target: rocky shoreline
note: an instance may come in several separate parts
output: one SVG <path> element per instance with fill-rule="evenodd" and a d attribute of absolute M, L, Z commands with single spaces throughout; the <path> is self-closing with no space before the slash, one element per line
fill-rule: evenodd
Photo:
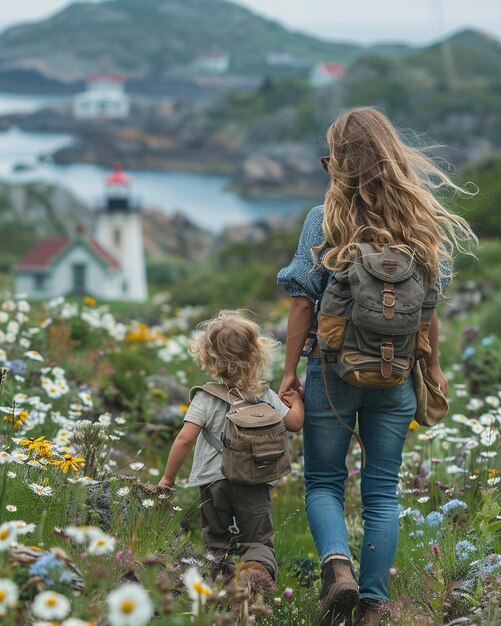
<path fill-rule="evenodd" d="M 57 105 L 29 114 L 17 114 L 0 117 L 0 131 L 16 126 L 25 131 L 60 133 L 71 134 L 76 142 L 50 155 L 54 161 L 62 164 L 89 163 L 110 167 L 119 160 L 126 169 L 143 169 L 189 171 L 229 176 L 231 189 L 243 195 L 255 197 L 272 193 L 317 197 L 324 190 L 325 182 L 318 164 L 316 151 L 306 142 L 286 142 L 270 145 L 257 141 L 249 145 L 248 132 L 235 125 L 219 126 L 211 121 L 204 111 L 187 103 L 137 98 L 133 101 L 131 117 L 125 120 L 78 120 L 73 117 L 68 104 Z"/>

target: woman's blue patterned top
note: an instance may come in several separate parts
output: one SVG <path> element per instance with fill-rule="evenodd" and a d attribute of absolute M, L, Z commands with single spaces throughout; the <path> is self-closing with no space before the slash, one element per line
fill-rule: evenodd
<path fill-rule="evenodd" d="M 330 273 L 321 263 L 321 258 L 316 266 L 310 249 L 323 243 L 324 237 L 322 226 L 323 218 L 323 206 L 321 205 L 310 210 L 305 219 L 296 252 L 290 264 L 278 272 L 277 279 L 278 284 L 282 287 L 293 297 L 302 296 L 315 303 L 320 300 L 329 280 Z M 442 259 L 441 264 L 442 275 L 440 279 L 441 292 L 446 288 L 450 280 L 451 268 L 446 259 Z"/>

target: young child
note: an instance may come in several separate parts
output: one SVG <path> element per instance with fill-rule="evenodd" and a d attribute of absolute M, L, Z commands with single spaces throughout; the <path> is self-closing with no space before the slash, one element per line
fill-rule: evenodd
<path fill-rule="evenodd" d="M 177 474 L 192 448 L 196 444 L 189 484 L 200 487 L 201 497 L 202 533 L 204 545 L 213 552 L 220 562 L 222 573 L 231 574 L 235 567 L 228 555 L 240 555 L 241 568 L 264 568 L 274 581 L 277 570 L 273 541 L 271 485 L 265 484 L 248 485 L 233 483 L 224 477 L 221 471 L 221 454 L 200 434 L 204 428 L 218 438 L 224 428 L 228 404 L 201 389 L 195 395 L 184 418 L 184 425 L 173 443 L 163 476 L 159 483 L 160 487 L 174 487 Z M 229 389 L 237 389 L 245 398 L 262 400 L 270 404 L 282 414 L 288 431 L 298 431 L 302 428 L 304 416 L 303 403 L 299 394 L 291 390 L 283 395 L 284 403 L 262 380 L 263 372 L 271 359 L 275 341 L 262 335 L 258 324 L 245 318 L 237 311 L 221 311 L 217 316 L 200 327 L 201 333 L 189 348 L 196 355 L 201 368 L 209 373 L 213 379 L 227 385 Z"/>

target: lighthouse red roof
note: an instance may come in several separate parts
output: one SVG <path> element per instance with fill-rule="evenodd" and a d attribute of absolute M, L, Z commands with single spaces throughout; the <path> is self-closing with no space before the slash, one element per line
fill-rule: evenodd
<path fill-rule="evenodd" d="M 107 176 L 106 181 L 107 185 L 130 185 L 131 180 L 130 176 L 125 173 L 122 168 L 121 164 L 116 164 L 113 169 L 113 172 Z"/>

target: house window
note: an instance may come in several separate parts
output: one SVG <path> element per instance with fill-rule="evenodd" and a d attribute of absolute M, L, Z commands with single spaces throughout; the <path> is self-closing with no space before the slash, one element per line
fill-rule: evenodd
<path fill-rule="evenodd" d="M 129 288 L 129 284 L 127 280 L 123 280 L 122 283 L 122 293 L 125 294 L 127 293 Z"/>
<path fill-rule="evenodd" d="M 82 293 L 86 291 L 86 276 L 87 266 L 81 263 L 77 263 L 72 265 L 73 281 L 73 291 L 76 293 Z"/>
<path fill-rule="evenodd" d="M 46 285 L 46 275 L 42 274 L 34 274 L 33 276 L 33 280 L 34 290 L 37 291 L 42 291 L 45 289 Z"/>
<path fill-rule="evenodd" d="M 121 247 L 122 239 L 122 233 L 121 229 L 117 228 L 113 230 L 113 239 L 114 245 L 117 249 Z"/>

